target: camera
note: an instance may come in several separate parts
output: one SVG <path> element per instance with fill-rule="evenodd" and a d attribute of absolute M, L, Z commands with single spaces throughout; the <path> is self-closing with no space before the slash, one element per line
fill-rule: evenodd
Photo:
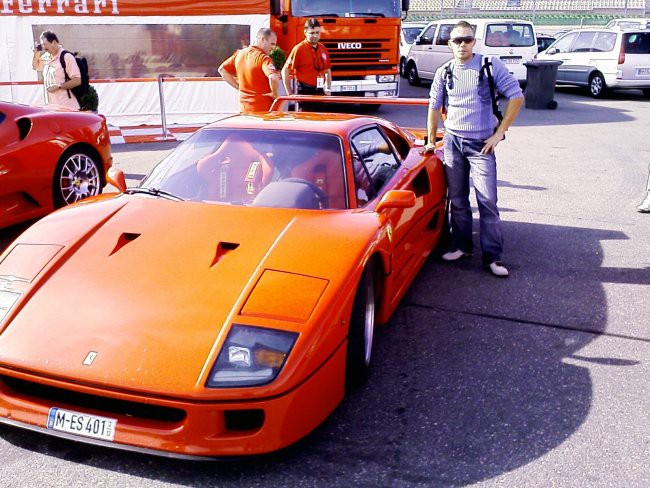
<path fill-rule="evenodd" d="M 38 51 L 42 51 L 43 49 L 42 44 L 38 43 L 36 43 L 35 46 L 35 50 Z"/>

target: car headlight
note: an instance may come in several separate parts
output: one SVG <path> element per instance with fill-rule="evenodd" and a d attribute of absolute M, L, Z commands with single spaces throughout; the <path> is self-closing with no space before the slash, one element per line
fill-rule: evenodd
<path fill-rule="evenodd" d="M 206 386 L 210 388 L 253 386 L 269 383 L 275 379 L 284 365 L 289 354 L 298 336 L 297 333 L 240 325 L 233 325 L 212 369 L 207 382 Z"/>
<path fill-rule="evenodd" d="M 396 81 L 396 75 L 392 74 L 394 75 L 377 75 L 377 78 L 378 82 L 382 83 L 385 82 L 392 82 Z"/>

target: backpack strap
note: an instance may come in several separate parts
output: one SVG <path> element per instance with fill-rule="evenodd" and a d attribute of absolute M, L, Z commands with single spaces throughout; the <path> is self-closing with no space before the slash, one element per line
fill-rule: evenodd
<path fill-rule="evenodd" d="M 64 74 L 65 82 L 69 81 L 71 79 L 68 74 L 67 71 L 65 59 L 65 55 L 70 52 L 66 50 L 63 50 L 60 55 L 59 60 L 60 63 L 64 71 Z M 72 98 L 70 91 L 71 90 L 66 90 L 68 95 L 68 99 Z"/>
<path fill-rule="evenodd" d="M 453 89 L 453 69 L 452 71 L 453 60 L 445 64 L 443 70 L 443 96 L 441 112 L 444 121 L 447 115 L 448 97 L 447 89 Z"/>
<path fill-rule="evenodd" d="M 479 76 L 480 80 L 484 71 L 487 76 L 491 99 L 493 113 L 497 118 L 500 124 L 502 122 L 503 116 L 500 110 L 497 102 L 495 82 L 490 68 L 492 65 L 492 56 L 484 56 L 484 62 Z"/>

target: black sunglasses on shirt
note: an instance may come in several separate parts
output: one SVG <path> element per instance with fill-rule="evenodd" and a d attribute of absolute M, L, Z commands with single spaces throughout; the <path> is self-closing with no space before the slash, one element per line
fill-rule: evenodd
<path fill-rule="evenodd" d="M 467 45 L 475 41 L 475 37 L 471 36 L 465 36 L 463 37 L 456 37 L 452 39 L 451 38 L 451 42 L 457 45 L 461 45 L 464 41 Z"/>

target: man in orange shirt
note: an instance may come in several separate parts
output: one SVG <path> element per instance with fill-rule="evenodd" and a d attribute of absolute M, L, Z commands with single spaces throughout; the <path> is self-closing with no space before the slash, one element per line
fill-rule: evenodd
<path fill-rule="evenodd" d="M 255 43 L 248 47 L 237 51 L 219 66 L 218 71 L 226 82 L 238 90 L 241 113 L 258 112 L 267 112 L 278 93 L 279 75 L 268 53 L 276 46 L 277 40 L 276 34 L 268 28 L 261 28 L 257 34 Z"/>
<path fill-rule="evenodd" d="M 287 93 L 293 93 L 309 95 L 319 95 L 330 94 L 332 77 L 330 57 L 326 47 L 320 43 L 321 28 L 317 19 L 311 18 L 305 22 L 304 28 L 305 40 L 296 45 L 290 53 L 282 70 L 283 82 Z M 292 90 L 291 80 L 295 82 Z"/>

